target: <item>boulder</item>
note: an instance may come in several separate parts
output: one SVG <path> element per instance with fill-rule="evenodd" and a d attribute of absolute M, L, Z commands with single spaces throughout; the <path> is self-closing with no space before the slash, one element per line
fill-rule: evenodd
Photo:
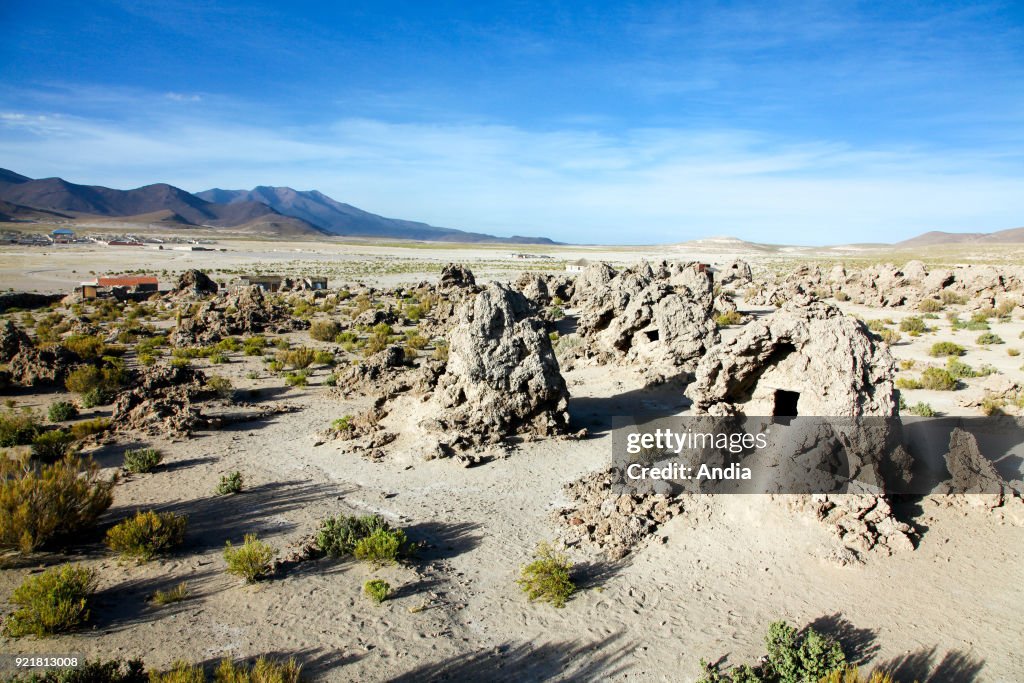
<path fill-rule="evenodd" d="M 179 276 L 176 284 L 172 292 L 172 294 L 193 297 L 202 297 L 211 294 L 216 294 L 219 290 L 219 285 L 200 270 L 191 269 L 184 272 Z"/>
<path fill-rule="evenodd" d="M 444 374 L 440 376 L 432 399 L 438 418 L 427 427 L 447 434 L 460 436 L 462 443 L 475 445 L 498 442 L 508 436 L 525 433 L 547 435 L 562 433 L 568 428 L 567 400 L 568 392 L 548 336 L 542 324 L 530 316 L 532 307 L 525 297 L 504 284 L 493 283 L 459 308 L 456 324 L 450 333 L 448 357 Z"/>

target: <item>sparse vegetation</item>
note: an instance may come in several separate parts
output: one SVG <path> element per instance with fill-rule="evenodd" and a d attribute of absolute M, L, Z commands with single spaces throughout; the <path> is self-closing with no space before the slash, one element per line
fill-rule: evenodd
<path fill-rule="evenodd" d="M 912 336 L 917 336 L 928 331 L 929 330 L 923 319 L 924 318 L 912 316 L 903 319 L 900 323 L 900 330 L 909 334 Z"/>
<path fill-rule="evenodd" d="M 317 320 L 312 322 L 310 329 L 310 336 L 315 340 L 325 342 L 333 341 L 341 331 L 340 327 L 336 322 L 328 320 Z"/>
<path fill-rule="evenodd" d="M 56 537 L 79 532 L 94 525 L 99 516 L 111 505 L 113 482 L 100 479 L 99 466 L 89 458 L 69 456 L 53 464 L 34 464 L 26 454 L 18 460 L 6 456 L 0 457 L 0 547 L 20 550 L 24 553 L 30 553 Z"/>
<path fill-rule="evenodd" d="M 391 587 L 388 582 L 380 579 L 373 579 L 364 583 L 364 593 L 378 604 L 383 603 L 389 596 L 391 592 Z"/>
<path fill-rule="evenodd" d="M 995 334 L 990 332 L 987 332 L 980 335 L 975 341 L 980 345 L 988 345 L 1003 344 L 1004 342 L 1002 338 Z"/>
<path fill-rule="evenodd" d="M 75 439 L 72 433 L 61 429 L 55 429 L 38 434 L 32 442 L 32 456 L 42 462 L 50 463 L 60 460 L 71 451 Z"/>
<path fill-rule="evenodd" d="M 563 607 L 576 588 L 571 578 L 572 564 L 565 555 L 557 552 L 547 543 L 541 543 L 535 552 L 533 561 L 521 568 L 520 577 L 517 582 L 530 601 L 538 600 L 549 603 L 558 608 Z"/>
<path fill-rule="evenodd" d="M 59 401 L 50 405 L 48 412 L 48 419 L 52 422 L 62 422 L 70 420 L 78 416 L 78 409 L 73 403 L 66 401 Z"/>
<path fill-rule="evenodd" d="M 933 299 L 923 299 L 918 306 L 918 310 L 923 313 L 935 313 L 943 310 L 944 306 L 939 300 Z"/>
<path fill-rule="evenodd" d="M 152 603 L 158 606 L 164 606 L 184 601 L 189 595 L 187 583 L 183 581 L 171 588 L 166 590 L 158 590 L 154 592 L 150 599 Z"/>
<path fill-rule="evenodd" d="M 216 489 L 216 495 L 229 495 L 241 492 L 243 485 L 243 477 L 239 471 L 236 471 L 222 476 L 219 484 Z"/>
<path fill-rule="evenodd" d="M 229 399 L 233 397 L 234 393 L 234 388 L 232 382 L 228 378 L 218 375 L 214 375 L 207 378 L 205 384 L 206 389 L 212 392 L 218 397 L 222 399 Z"/>
<path fill-rule="evenodd" d="M 169 512 L 160 513 L 152 511 L 137 512 L 134 517 L 124 520 L 110 529 L 106 536 L 106 543 L 109 548 L 123 557 L 144 561 L 151 560 L 156 556 L 167 552 L 183 542 L 187 521 L 186 517 Z"/>
<path fill-rule="evenodd" d="M 726 312 L 717 314 L 715 317 L 715 322 L 718 327 L 724 327 L 742 324 L 742 315 L 737 311 L 728 311 Z"/>
<path fill-rule="evenodd" d="M 336 557 L 354 555 L 357 544 L 362 540 L 381 530 L 390 532 L 391 528 L 388 522 L 378 515 L 354 516 L 343 515 L 323 520 L 320 525 L 316 537 L 317 547 L 326 554 Z"/>
<path fill-rule="evenodd" d="M 14 592 L 10 600 L 18 609 L 4 620 L 3 632 L 6 636 L 15 638 L 30 635 L 44 637 L 71 631 L 88 621 L 90 615 L 89 604 L 96 587 L 96 575 L 92 569 L 65 564 L 27 578 Z"/>
<path fill-rule="evenodd" d="M 13 405 L 0 414 L 0 447 L 10 447 L 31 444 L 42 430 L 38 417 L 33 411 L 27 410 L 18 411 L 14 410 Z"/>
<path fill-rule="evenodd" d="M 110 428 L 110 420 L 107 418 L 92 418 L 94 419 L 80 421 L 71 425 L 72 434 L 78 439 L 83 439 L 89 436 L 101 433 Z"/>
<path fill-rule="evenodd" d="M 153 471 L 159 464 L 162 460 L 162 454 L 154 448 L 142 448 L 140 449 L 127 449 L 124 454 L 124 468 L 127 472 L 135 474 L 148 473 Z"/>
<path fill-rule="evenodd" d="M 269 575 L 271 571 L 271 563 L 276 554 L 275 550 L 264 542 L 260 541 L 255 534 L 247 534 L 244 538 L 243 546 L 233 547 L 229 540 L 226 544 L 223 556 L 227 564 L 227 573 L 244 578 L 247 583 L 253 583 Z"/>
<path fill-rule="evenodd" d="M 935 412 L 929 404 L 923 402 L 919 402 L 914 405 L 907 408 L 906 412 L 912 415 L 922 417 L 935 417 Z"/>
<path fill-rule="evenodd" d="M 721 671 L 721 664 L 709 664 L 702 659 L 701 666 L 705 671 L 697 683 L 805 683 L 826 680 L 829 676 L 847 669 L 846 657 L 839 643 L 830 637 L 821 634 L 812 627 L 800 631 L 781 620 L 770 625 L 765 640 L 767 653 L 756 666 L 742 665 L 727 671 Z"/>
<path fill-rule="evenodd" d="M 966 349 L 955 343 L 947 341 L 933 343 L 929 351 L 929 355 L 936 357 L 961 356 L 966 353 Z"/>
<path fill-rule="evenodd" d="M 356 559 L 369 562 L 376 565 L 392 564 L 396 562 L 407 544 L 406 533 L 400 529 L 381 528 L 376 529 L 367 536 L 358 540 L 353 550 L 353 555 Z"/>

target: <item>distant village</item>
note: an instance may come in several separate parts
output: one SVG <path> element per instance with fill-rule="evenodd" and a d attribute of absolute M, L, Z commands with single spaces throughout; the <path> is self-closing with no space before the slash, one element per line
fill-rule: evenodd
<path fill-rule="evenodd" d="M 131 234 L 100 235 L 96 234 L 80 235 L 68 228 L 57 228 L 48 233 L 29 233 L 10 231 L 0 233 L 0 243 L 15 244 L 27 246 L 35 246 L 99 244 L 109 246 L 150 248 L 155 249 L 170 249 L 190 251 L 200 251 L 217 249 L 215 240 L 172 236 L 151 236 Z"/>

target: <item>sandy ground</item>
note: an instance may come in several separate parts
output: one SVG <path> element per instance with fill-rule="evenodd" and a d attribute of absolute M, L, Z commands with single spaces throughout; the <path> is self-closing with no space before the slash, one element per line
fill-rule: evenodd
<path fill-rule="evenodd" d="M 618 564 L 574 552 L 583 578 L 581 589 L 563 610 L 527 602 L 513 581 L 537 542 L 557 536 L 551 512 L 564 503 L 563 485 L 610 463 L 610 416 L 650 408 L 681 413 L 687 406 L 676 388 L 645 389 L 638 373 L 628 368 L 581 368 L 567 373 L 573 419 L 592 431 L 584 441 L 547 440 L 529 443 L 483 466 L 465 469 L 450 461 L 423 461 L 422 444 L 408 428 L 383 461 L 373 462 L 342 452 L 334 441 L 316 447 L 315 433 L 339 417 L 366 408 L 366 399 L 343 400 L 321 383 L 327 371 L 318 370 L 309 388 L 285 389 L 279 377 L 245 378 L 263 363 L 236 355 L 232 363 L 208 369 L 231 377 L 239 391 L 262 387 L 265 401 L 293 405 L 296 413 L 199 434 L 186 442 L 146 441 L 164 452 L 166 464 L 155 473 L 123 478 L 101 531 L 139 507 L 184 512 L 191 519 L 186 547 L 168 559 L 141 565 L 119 563 L 91 539 L 84 539 L 74 558 L 100 570 L 101 590 L 91 631 L 44 640 L 0 640 L 0 651 L 142 657 L 152 669 L 180 660 L 205 661 L 270 653 L 297 656 L 310 676 L 330 681 L 433 680 L 571 680 L 686 681 L 699 675 L 699 659 L 751 662 L 763 652 L 762 634 L 774 619 L 817 626 L 840 637 L 857 660 L 896 670 L 902 678 L 941 681 L 1024 681 L 1020 618 L 1024 605 L 1024 529 L 998 523 L 980 511 L 965 512 L 928 498 L 899 511 L 923 531 L 917 550 L 888 557 L 871 555 L 865 564 L 839 568 L 825 559 L 835 542 L 824 525 L 766 496 L 697 497 L 652 542 Z M 301 565 L 282 578 L 248 587 L 223 572 L 222 545 L 255 531 L 282 551 L 314 531 L 320 519 L 345 512 L 380 512 L 426 544 L 415 562 L 374 571 L 362 564 L 325 559 Z M 130 268 L 114 253 L 91 247 L 84 265 L 81 255 L 0 252 L 0 284 L 28 281 L 39 290 L 62 286 L 83 271 Z M 1024 327 L 1019 319 L 992 327 L 1008 344 L 983 349 L 972 343 L 979 333 L 942 330 L 938 331 L 893 347 L 895 356 L 926 362 L 931 342 L 950 339 L 970 348 L 965 363 L 991 363 L 1019 379 L 1021 361 L 1006 354 Z M 210 258 L 251 259 L 248 251 L 224 254 L 147 252 L 148 267 L 174 269 L 207 265 Z M 951 415 L 968 412 L 957 403 L 970 387 L 956 392 L 908 392 L 908 402 L 922 400 Z M 32 570 L 59 557 L 45 557 L 0 571 L 0 601 Z M 152 592 L 185 580 L 191 597 L 176 605 L 156 609 L 145 601 Z M 377 606 L 361 595 L 362 583 L 372 576 L 385 578 L 398 590 L 395 598 Z M 220 476 L 235 469 L 245 476 L 246 491 L 227 499 L 212 494 Z M 410 402 L 393 411 L 384 425 L 395 430 L 414 423 L 426 408 Z M 113 474 L 130 442 L 119 441 L 94 453 Z M 19 404 L 44 408 L 59 395 L 14 394 Z M 901 318 L 901 312 L 849 308 L 866 318 Z M 473 253 L 429 253 L 427 259 L 472 261 Z M 266 249 L 258 258 L 271 261 L 280 253 Z"/>

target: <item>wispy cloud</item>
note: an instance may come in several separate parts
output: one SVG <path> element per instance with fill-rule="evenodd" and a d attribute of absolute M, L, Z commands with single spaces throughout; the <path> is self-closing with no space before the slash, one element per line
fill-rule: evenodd
<path fill-rule="evenodd" d="M 995 229 L 1024 223 L 1024 157 L 999 147 L 958 151 L 913 147 L 863 148 L 841 140 L 793 140 L 754 131 L 721 129 L 635 128 L 612 134 L 574 127 L 542 131 L 485 123 L 398 123 L 366 118 L 342 118 L 321 126 L 285 127 L 237 123 L 227 118 L 163 112 L 128 122 L 14 110 L 0 113 L 0 165 L 33 176 L 61 175 L 73 181 L 128 187 L 164 180 L 191 190 L 275 184 L 320 191 L 373 212 L 446 226 L 513 234 L 543 234 L 566 240 L 593 242 L 654 242 L 726 233 L 764 241 L 815 243 L 841 241 L 893 240 L 926 229 Z"/>

